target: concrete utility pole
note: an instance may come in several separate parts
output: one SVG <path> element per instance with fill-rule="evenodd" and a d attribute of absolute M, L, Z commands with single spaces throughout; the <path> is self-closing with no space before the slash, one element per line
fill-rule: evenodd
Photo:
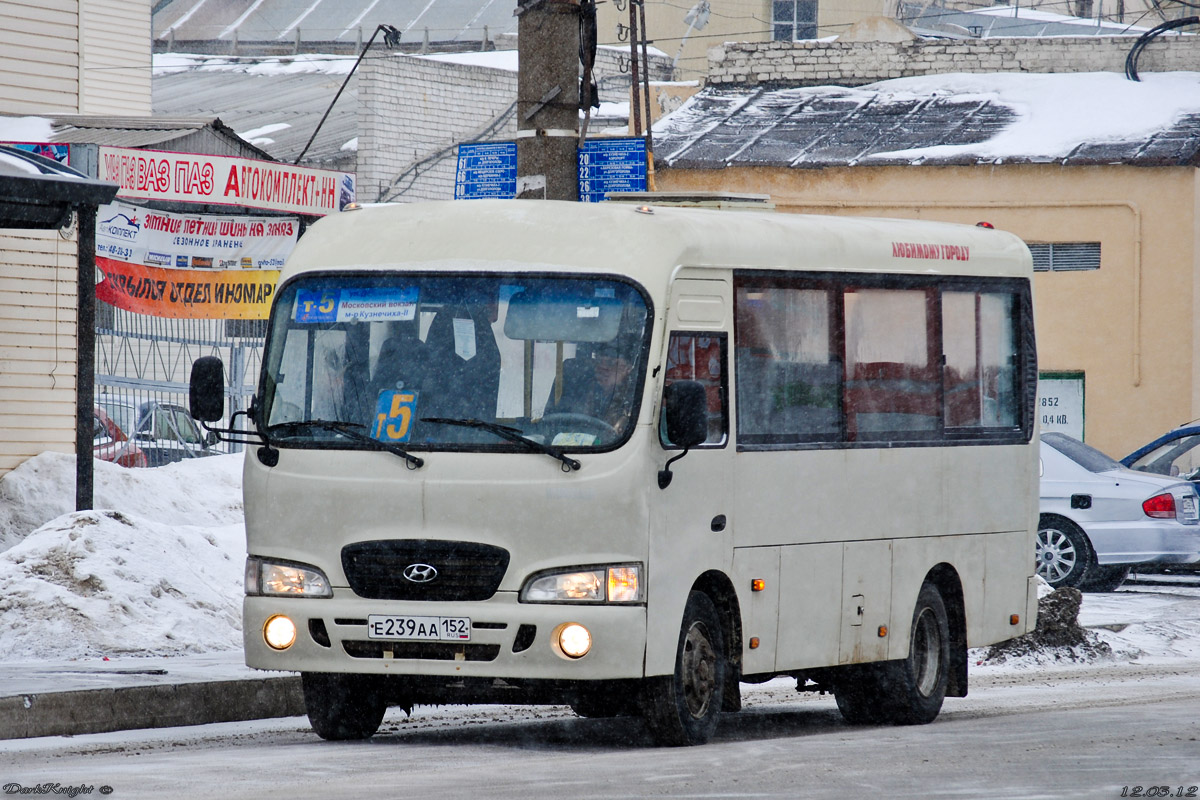
<path fill-rule="evenodd" d="M 579 0 L 520 0 L 517 10 L 519 68 L 518 72 L 517 197 L 578 201 L 578 174 L 576 150 L 579 136 Z"/>

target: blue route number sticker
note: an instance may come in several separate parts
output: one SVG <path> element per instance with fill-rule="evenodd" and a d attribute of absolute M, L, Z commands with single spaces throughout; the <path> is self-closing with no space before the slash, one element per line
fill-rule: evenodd
<path fill-rule="evenodd" d="M 397 390 L 385 390 L 379 394 L 372 433 L 373 438 L 387 442 L 408 442 L 412 432 L 412 422 L 417 402 L 417 393 Z"/>

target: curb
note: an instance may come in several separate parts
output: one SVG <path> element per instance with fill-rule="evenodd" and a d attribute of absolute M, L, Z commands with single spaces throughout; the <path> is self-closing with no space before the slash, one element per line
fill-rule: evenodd
<path fill-rule="evenodd" d="M 303 715 L 305 711 L 299 676 L 244 680 L 216 681 L 18 695 L 0 698 L 0 739 L 10 739 L 87 734 L 146 728 L 171 727 Z"/>

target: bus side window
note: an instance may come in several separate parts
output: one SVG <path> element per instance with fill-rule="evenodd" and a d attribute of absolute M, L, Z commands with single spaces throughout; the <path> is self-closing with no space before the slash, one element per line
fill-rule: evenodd
<path fill-rule="evenodd" d="M 967 428 L 1013 426 L 1018 424 L 1015 362 L 1017 353 L 1014 319 L 1015 296 L 1010 293 L 977 291 L 945 291 L 942 298 L 942 322 L 945 357 L 944 389 L 945 425 L 949 428 Z"/>
<path fill-rule="evenodd" d="M 935 289 L 884 289 L 862 288 L 845 292 L 846 372 L 845 407 L 848 435 L 852 440 L 895 439 L 937 431 L 940 424 L 939 392 L 940 367 L 935 335 L 930 335 L 930 315 Z"/>
<path fill-rule="evenodd" d="M 697 381 L 704 386 L 708 402 L 708 437 L 701 447 L 718 447 L 724 445 L 728 437 L 728 416 L 725 402 L 726 390 L 726 339 L 725 334 L 672 332 L 668 349 L 663 389 L 679 380 Z M 664 447 L 672 446 L 666 436 L 665 413 L 660 419 L 660 440 Z"/>
<path fill-rule="evenodd" d="M 751 443 L 836 440 L 840 435 L 841 363 L 835 352 L 831 326 L 833 293 L 823 288 L 796 288 L 785 286 L 742 286 L 737 289 L 735 329 L 739 439 Z"/>

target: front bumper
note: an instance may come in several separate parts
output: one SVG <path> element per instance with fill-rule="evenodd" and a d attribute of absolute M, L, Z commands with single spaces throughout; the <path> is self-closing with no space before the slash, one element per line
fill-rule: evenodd
<path fill-rule="evenodd" d="M 488 601 L 431 603 L 366 600 L 355 596 L 348 588 L 338 588 L 332 598 L 245 597 L 243 608 L 243 638 L 247 666 L 269 670 L 502 679 L 601 680 L 636 678 L 643 676 L 646 639 L 645 606 L 541 604 L 521 604 L 513 592 L 499 592 Z M 470 642 L 422 642 L 368 639 L 366 620 L 372 614 L 471 618 L 472 626 Z M 565 622 L 576 622 L 587 627 L 592 636 L 592 649 L 580 659 L 566 659 L 551 646 L 552 633 Z M 297 641 L 285 651 L 275 651 L 264 642 L 263 625 L 277 613 L 291 617 L 298 629 Z"/>

